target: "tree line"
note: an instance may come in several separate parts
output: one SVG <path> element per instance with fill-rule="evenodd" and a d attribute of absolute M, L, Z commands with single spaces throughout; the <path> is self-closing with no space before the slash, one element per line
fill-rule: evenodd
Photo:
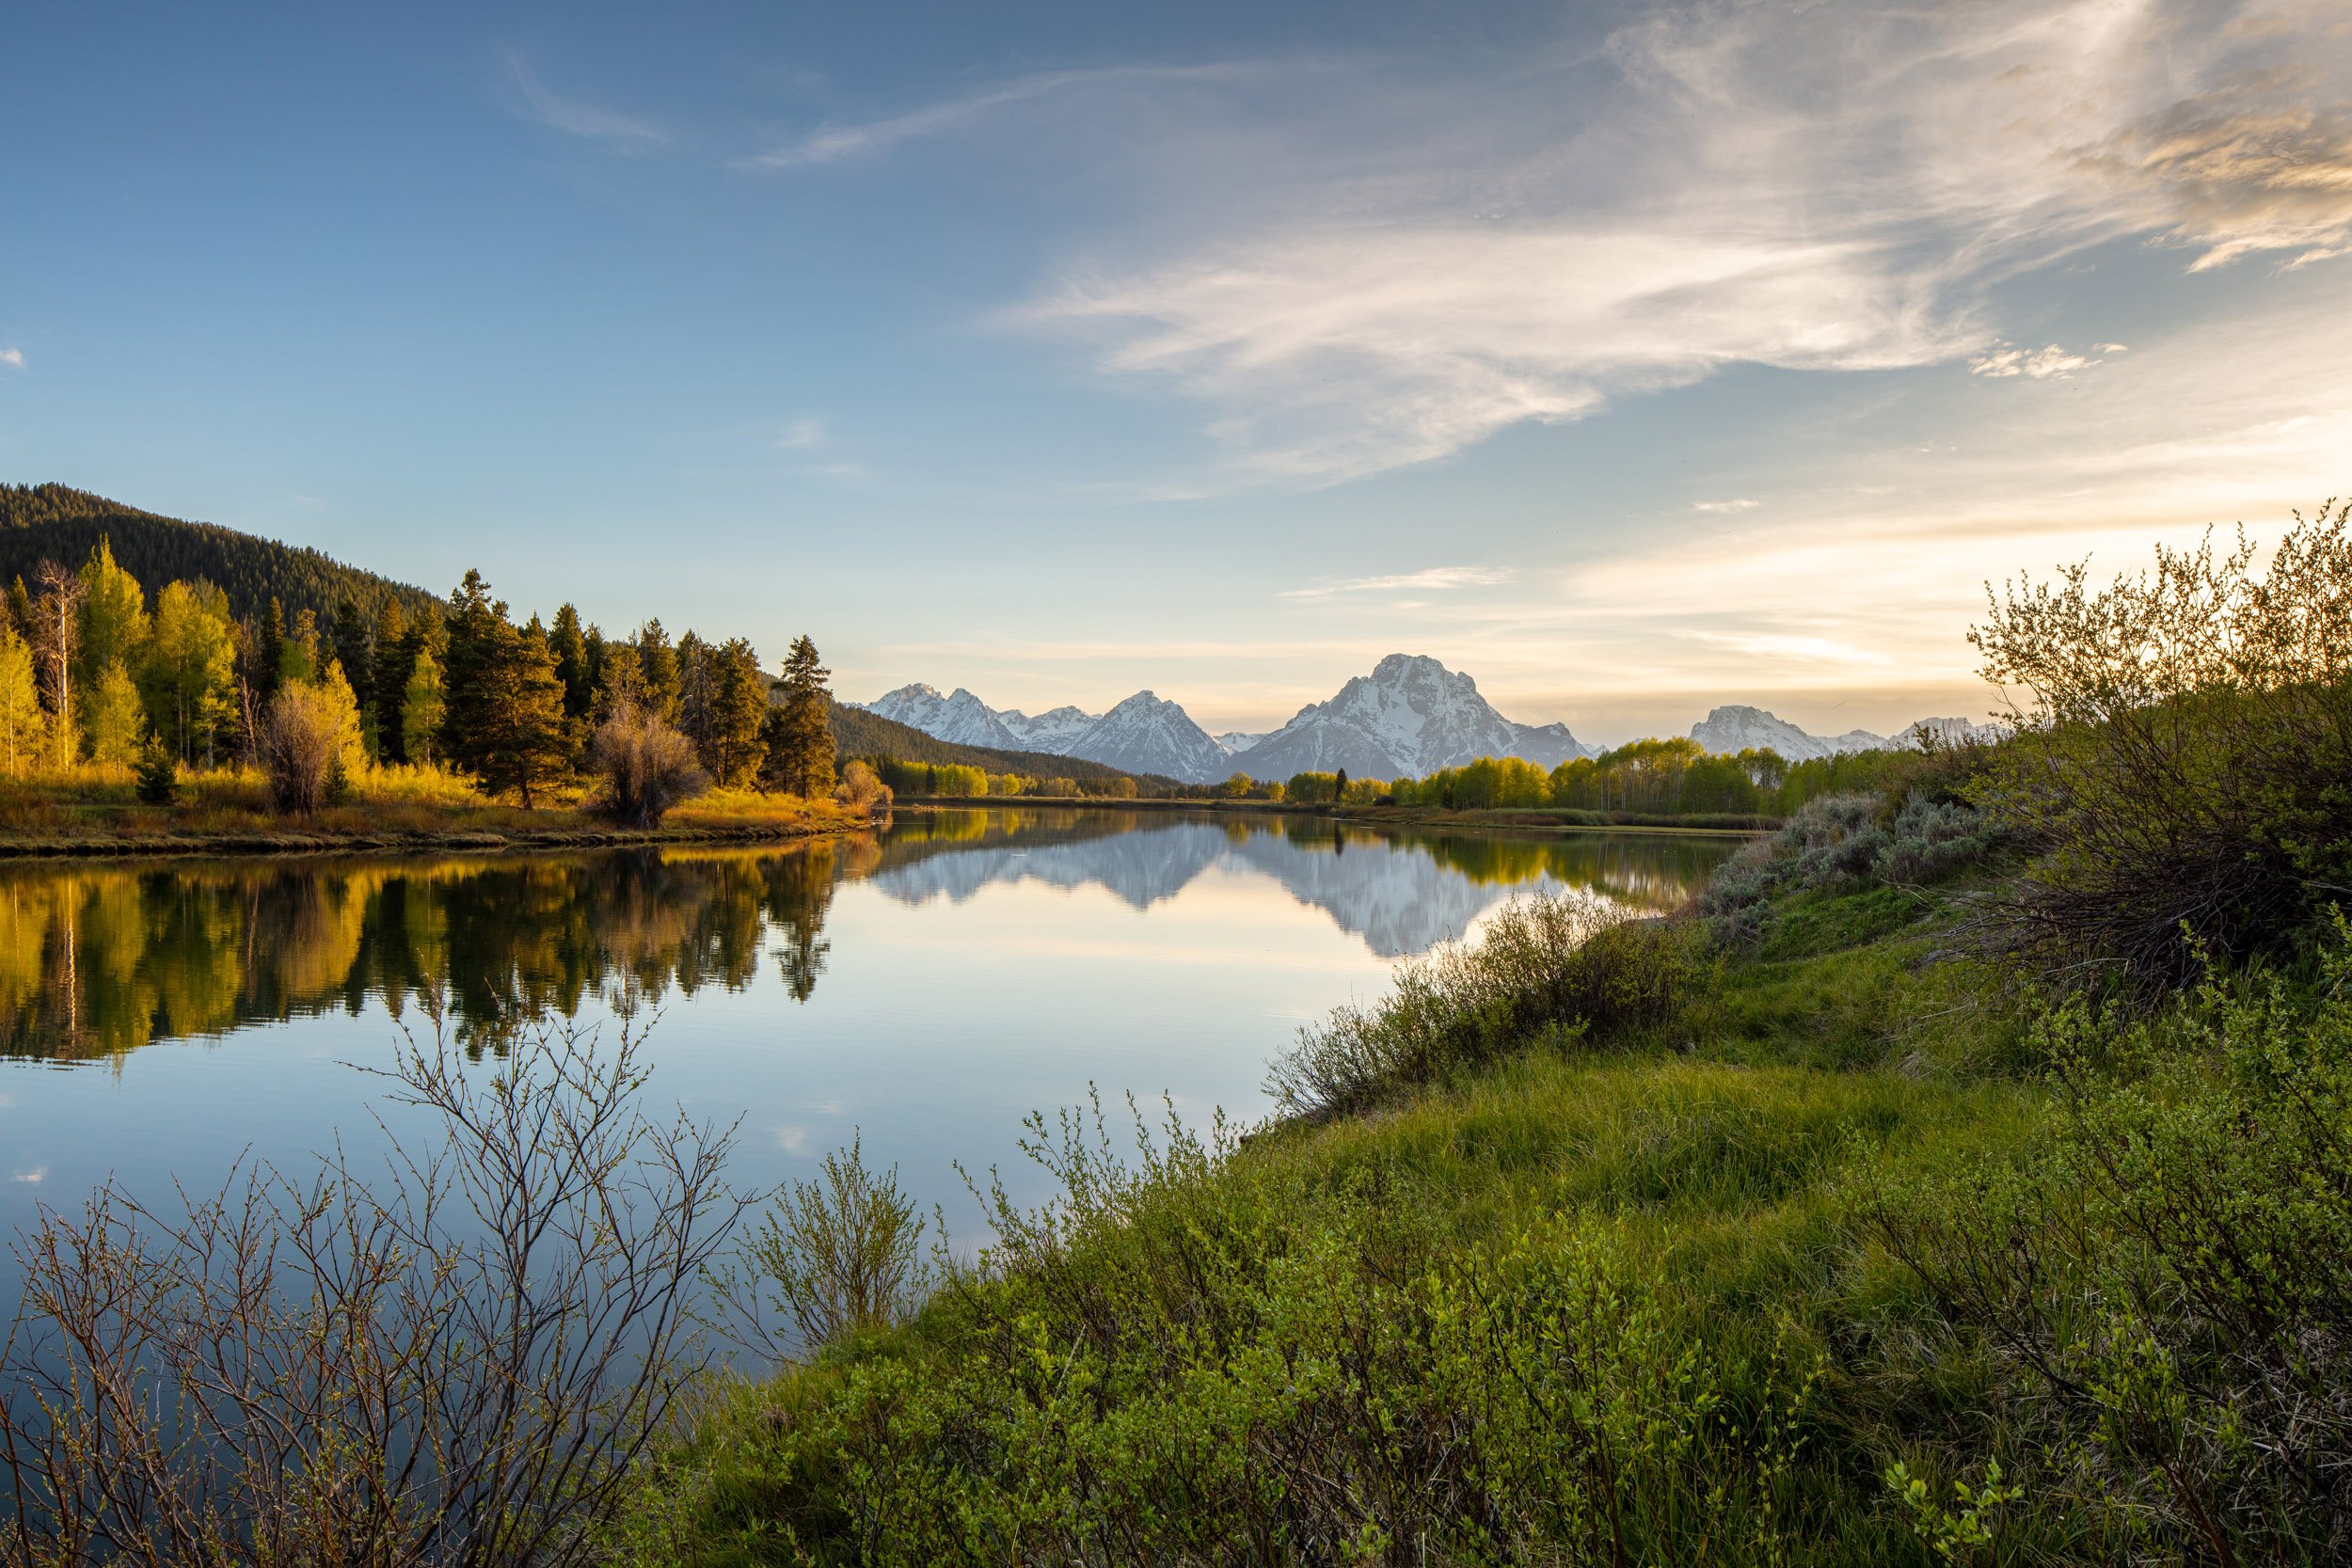
<path fill-rule="evenodd" d="M 1594 757 L 1571 758 L 1549 769 L 1518 757 L 1487 757 L 1418 777 L 1390 780 L 1350 776 L 1345 770 L 1299 772 L 1285 780 L 1259 780 L 1241 770 L 1220 784 L 1184 787 L 1194 797 L 1304 804 L 1403 805 L 1455 810 L 1513 809 L 1677 816 L 1785 816 L 1822 795 L 1882 789 L 1920 759 L 1916 750 L 1881 749 L 1790 763 L 1768 748 L 1713 754 L 1688 737 L 1637 739 Z"/>
<path fill-rule="evenodd" d="M 662 772 L 652 783 L 675 794 L 705 782 L 818 798 L 836 786 L 828 671 L 808 637 L 797 638 L 772 682 L 745 638 L 709 641 L 690 630 L 674 641 L 657 618 L 625 637 L 609 637 L 566 603 L 551 620 L 516 619 L 478 571 L 469 571 L 444 605 L 414 613 L 401 596 L 385 596 L 371 614 L 346 596 L 326 620 L 270 598 L 257 615 L 237 616 L 221 587 L 202 578 L 169 580 L 152 596 L 101 538 L 78 569 L 47 560 L 10 585 L 0 623 L 0 769 L 11 774 L 67 769 L 82 763 L 142 766 L 142 780 L 181 768 L 262 767 L 292 808 L 310 811 L 373 768 L 441 766 L 469 775 L 485 793 L 536 805 L 545 791 L 609 768 L 620 738 L 646 741 Z"/>

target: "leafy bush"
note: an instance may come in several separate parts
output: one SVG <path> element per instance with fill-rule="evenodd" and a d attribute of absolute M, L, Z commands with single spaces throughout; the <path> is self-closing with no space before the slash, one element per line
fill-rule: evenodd
<path fill-rule="evenodd" d="M 1986 812 L 1927 787 L 1915 787 L 1895 802 L 1878 795 L 1844 794 L 1820 797 L 1804 804 L 1776 832 L 1752 842 L 1717 870 L 1697 906 L 1727 936 L 1751 940 L 1761 933 L 1769 901 L 1803 893 L 1854 892 L 1877 885 L 1925 886 L 1987 863 L 2009 844 L 2011 836 Z"/>
<path fill-rule="evenodd" d="M 2058 586 L 2012 587 L 1971 637 L 1983 655 L 1986 678 L 2027 691 L 2012 742 L 1995 749 L 1971 797 L 2028 834 L 2039 852 L 2031 868 L 1990 906 L 1983 932 L 1994 946 L 2053 975 L 2108 977 L 2143 997 L 2194 979 L 2203 953 L 2227 961 L 2289 954 L 2324 908 L 2352 884 L 2352 507 L 2332 504 L 2292 529 L 2260 577 L 2249 540 L 2217 560 L 2209 540 L 2196 551 L 2158 549 L 2155 572 L 2092 591 L 2083 564 L 2065 569 Z"/>
<path fill-rule="evenodd" d="M 871 766 L 862 760 L 852 758 L 843 766 L 834 793 L 836 799 L 867 815 L 892 804 L 895 795 Z"/>
<path fill-rule="evenodd" d="M 351 780 L 366 767 L 356 704 L 338 674 L 331 682 L 287 681 L 273 697 L 262 726 L 260 751 L 274 800 L 279 809 L 308 816 L 349 789 Z"/>
<path fill-rule="evenodd" d="M 2328 960 L 2325 996 L 2314 1005 L 2273 978 L 2206 986 L 2174 1012 L 2136 1022 L 2076 1002 L 2048 1022 L 2042 1042 L 2058 1063 L 2058 1115 L 2047 1150 L 2029 1162 L 1985 1164 L 1884 1197 L 1873 1225 L 1883 1243 L 1928 1287 L 1955 1340 L 2002 1366 L 2016 1423 L 2113 1537 L 2120 1556 L 2328 1563 L 2352 1553 L 2352 964 L 2340 950 Z"/>
<path fill-rule="evenodd" d="M 588 768 L 603 781 L 599 808 L 621 822 L 639 828 L 656 827 L 670 809 L 709 788 L 709 780 L 697 759 L 691 740 L 652 713 L 625 699 L 592 735 L 587 754 Z"/>
<path fill-rule="evenodd" d="M 1723 1362 L 1698 1350 L 1648 1259 L 1604 1223 L 1550 1215 L 1485 1246 L 1456 1249 L 1400 1179 L 1374 1170 L 1328 1181 L 1287 1161 L 1236 1161 L 1231 1132 L 1137 1133 L 1134 1159 L 1113 1155 L 1099 1114 L 1032 1125 L 1030 1150 L 1061 1183 L 1057 1203 L 1025 1212 L 993 1188 L 986 1221 L 999 1240 L 978 1269 L 963 1272 L 920 1328 L 938 1350 L 823 1362 L 759 1393 L 767 1416 L 702 1471 L 682 1465 L 649 1479 L 683 1535 L 640 1545 L 646 1561 L 694 1560 L 695 1529 L 742 1521 L 783 1560 L 849 1563 L 1608 1562 L 1772 1560 L 1782 1510 L 1773 1507 L 1811 1380 L 1774 1367 Z"/>
<path fill-rule="evenodd" d="M 1372 1006 L 1343 1006 L 1322 1023 L 1302 1029 L 1298 1045 L 1272 1068 L 1267 1087 L 1289 1113 L 1327 1114 L 1359 1107 L 1397 1085 L 1427 1083 L 1449 1069 L 1488 1060 L 1547 1030 L 1599 1034 L 1663 1017 L 1672 1006 L 1690 962 L 1684 935 L 1661 924 L 1639 922 L 1614 907 L 1587 895 L 1570 895 L 1513 900 L 1488 923 L 1479 942 L 1449 942 L 1398 968 L 1391 995 Z"/>
<path fill-rule="evenodd" d="M 877 1176 L 862 1164 L 860 1142 L 823 1158 L 818 1180 L 794 1182 L 748 1235 L 744 1252 L 758 1282 L 776 1291 L 774 1305 L 789 1318 L 804 1352 L 833 1343 L 853 1333 L 893 1325 L 911 1314 L 927 1295 L 931 1280 L 918 1255 L 925 1226 L 898 1184 L 896 1168 Z"/>

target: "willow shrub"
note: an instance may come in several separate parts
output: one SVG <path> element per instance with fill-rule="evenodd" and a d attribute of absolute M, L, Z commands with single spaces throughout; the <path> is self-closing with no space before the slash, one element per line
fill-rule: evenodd
<path fill-rule="evenodd" d="M 1927 1286 L 1949 1334 L 1938 1360 L 1964 1348 L 2004 1368 L 2009 1427 L 2033 1438 L 2032 1489 L 2071 1497 L 2117 1559 L 2300 1563 L 2344 1561 L 2352 1548 L 2352 995 L 2341 926 L 2316 1002 L 2270 978 L 2216 983 L 2154 1019 L 2133 1021 L 2074 1003 L 2046 1024 L 2042 1042 L 2058 1065 L 2058 1117 L 2039 1157 L 1987 1164 L 1883 1197 L 1873 1224 L 1881 1242 Z"/>
<path fill-rule="evenodd" d="M 2158 548 L 2155 571 L 2093 591 L 2082 564 L 2065 570 L 2058 583 L 2011 588 L 1973 633 L 1988 679 L 2027 694 L 2013 713 L 2015 738 L 1993 751 L 1971 797 L 2028 836 L 2039 851 L 2030 868 L 1990 902 L 1983 929 L 1994 946 L 2053 976 L 2096 976 L 2146 997 L 2194 980 L 2203 953 L 2231 961 L 2290 953 L 2324 909 L 2352 887 L 2352 506 L 2332 504 L 2291 530 L 2262 574 L 2245 537 L 2228 554 Z"/>
<path fill-rule="evenodd" d="M 1032 1149 L 1062 1184 L 1056 1205 L 1025 1212 L 993 1191 L 988 1226 L 1000 1240 L 980 1268 L 959 1276 L 913 1332 L 873 1354 L 850 1347 L 755 1395 L 768 1408 L 743 1437 L 653 1481 L 678 1534 L 666 1538 L 658 1513 L 638 1544 L 647 1561 L 696 1558 L 712 1529 L 755 1529 L 775 1560 L 875 1563 L 1583 1562 L 1770 1560 L 1794 1499 L 1789 1477 L 1809 1376 L 1716 1358 L 1672 1308 L 1657 1267 L 1603 1221 L 1553 1216 L 1488 1246 L 1464 1247 L 1406 1178 L 1385 1169 L 1333 1175 L 1284 1158 L 1235 1160 L 1231 1133 L 1138 1135 L 1134 1159 L 1111 1154 L 1099 1115 L 1032 1125 Z"/>
<path fill-rule="evenodd" d="M 1544 1035 L 1572 1039 L 1665 1018 L 1693 963 L 1692 933 L 1664 922 L 1638 920 L 1599 898 L 1569 894 L 1513 900 L 1488 923 L 1478 942 L 1450 942 L 1398 968 L 1390 994 L 1372 1006 L 1346 1005 L 1300 1033 L 1298 1044 L 1270 1069 L 1267 1088 L 1291 1114 L 1332 1114 L 1360 1107 L 1396 1087 L 1431 1082 L 1447 1071 L 1493 1059 Z"/>

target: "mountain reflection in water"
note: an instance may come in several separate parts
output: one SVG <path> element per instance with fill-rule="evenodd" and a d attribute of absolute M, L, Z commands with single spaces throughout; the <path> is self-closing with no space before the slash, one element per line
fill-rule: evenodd
<path fill-rule="evenodd" d="M 872 835 L 781 847 L 435 858 L 22 864 L 0 869 L 0 1055 L 54 1060 L 105 1058 L 163 1039 L 222 1035 L 250 1024 L 342 1010 L 357 1016 L 371 997 L 390 1008 L 440 1007 L 470 1051 L 496 1051 L 511 1031 L 550 1012 L 576 1016 L 588 1002 L 650 1006 L 702 990 L 774 984 L 800 1002 L 813 995 L 830 958 L 827 909 L 843 884 L 864 882 L 900 904 L 971 900 L 993 885 L 1098 886 L 1142 911 L 1218 872 L 1269 879 L 1385 958 L 1406 956 L 1465 934 L 1481 914 L 1518 890 L 1584 888 L 1646 911 L 1680 903 L 1734 846 L 1728 841 L 1601 834 L 1536 838 L 1381 832 L 1308 817 L 1197 817 L 1136 812 L 1003 808 L 912 816 Z"/>

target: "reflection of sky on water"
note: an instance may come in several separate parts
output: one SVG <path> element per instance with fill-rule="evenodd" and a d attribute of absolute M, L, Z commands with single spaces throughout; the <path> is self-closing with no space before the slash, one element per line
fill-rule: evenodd
<path fill-rule="evenodd" d="M 13 1060 L 0 1062 L 0 1230 L 29 1223 L 38 1204 L 72 1205 L 110 1173 L 142 1192 L 214 1186 L 242 1154 L 297 1164 L 337 1138 L 360 1154 L 376 1146 L 380 1089 L 346 1064 L 381 1065 L 400 1015 L 420 1028 L 419 989 L 438 986 L 493 1050 L 497 1021 L 553 1010 L 611 1028 L 611 998 L 633 992 L 654 1021 L 652 1097 L 701 1118 L 741 1122 L 736 1178 L 753 1187 L 797 1176 L 859 1129 L 867 1151 L 964 1227 L 977 1218 L 953 1164 L 980 1176 L 999 1162 L 1016 1196 L 1044 1196 L 1014 1147 L 1028 1110 L 1167 1093 L 1186 1119 L 1263 1114 L 1263 1068 L 1308 1021 L 1381 990 L 1395 955 L 1461 932 L 1517 888 L 1577 884 L 1644 903 L 1696 875 L 1675 845 L 1644 861 L 1636 840 L 1584 847 L 1331 834 L 1330 824 L 1245 825 L 1100 814 L 973 814 L 904 825 L 882 841 L 759 853 L 254 865 L 18 868 L 0 879 L 0 1006 Z"/>

